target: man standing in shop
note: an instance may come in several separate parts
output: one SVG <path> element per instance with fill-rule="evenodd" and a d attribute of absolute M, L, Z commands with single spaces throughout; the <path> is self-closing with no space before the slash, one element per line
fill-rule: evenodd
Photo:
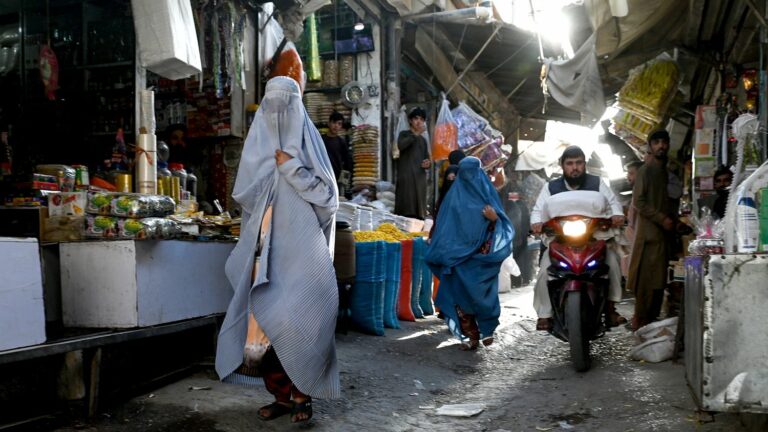
<path fill-rule="evenodd" d="M 328 132 L 322 136 L 323 141 L 334 172 L 337 183 L 347 185 L 352 169 L 352 160 L 349 153 L 348 143 L 345 137 L 340 136 L 343 129 L 344 119 L 343 115 L 335 111 L 329 116 L 328 128 Z"/>
<path fill-rule="evenodd" d="M 712 211 L 712 215 L 721 219 L 725 216 L 725 212 L 728 200 L 729 193 L 729 189 L 733 179 L 733 174 L 730 169 L 722 165 L 716 172 L 714 178 L 714 187 L 717 194 L 708 196 L 699 200 L 698 206 L 700 212 L 703 207 L 708 207 Z"/>
<path fill-rule="evenodd" d="M 621 256 L 621 263 L 622 275 L 625 279 L 628 275 L 628 271 L 632 247 L 635 236 L 635 228 L 636 212 L 633 206 L 633 196 L 629 195 L 627 199 L 622 203 L 625 214 L 627 223 L 620 241 L 622 247 Z M 630 187 L 633 188 L 639 168 L 643 165 L 642 161 L 636 160 L 625 165 L 626 179 Z"/>
<path fill-rule="evenodd" d="M 668 255 L 668 246 L 667 235 L 675 228 L 675 221 L 669 216 L 667 187 L 668 179 L 666 165 L 670 142 L 669 134 L 665 129 L 651 133 L 649 138 L 650 156 L 637 172 L 633 193 L 634 208 L 636 212 L 635 233 L 631 259 L 628 272 L 627 289 L 635 294 L 635 313 L 632 323 L 632 328 L 637 329 L 656 320 L 660 312 L 666 280 L 666 271 Z"/>
<path fill-rule="evenodd" d="M 427 170 L 431 165 L 428 149 L 428 143 L 424 135 L 426 131 L 426 112 L 421 108 L 416 107 L 408 116 L 410 129 L 400 133 L 397 141 L 400 157 L 396 160 L 397 176 L 397 188 L 395 204 L 395 213 L 402 216 L 420 219 L 424 219 L 426 215 L 427 181 Z"/>

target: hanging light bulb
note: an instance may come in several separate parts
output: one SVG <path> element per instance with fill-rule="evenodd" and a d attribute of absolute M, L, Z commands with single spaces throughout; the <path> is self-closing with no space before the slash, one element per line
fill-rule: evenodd
<path fill-rule="evenodd" d="M 354 26 L 354 30 L 358 31 L 362 31 L 363 30 L 365 26 L 363 22 L 357 22 Z"/>

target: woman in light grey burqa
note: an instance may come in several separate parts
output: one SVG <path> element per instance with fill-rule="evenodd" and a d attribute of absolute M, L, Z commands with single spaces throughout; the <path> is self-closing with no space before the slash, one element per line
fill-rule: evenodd
<path fill-rule="evenodd" d="M 240 240 L 226 263 L 226 274 L 235 291 L 220 332 L 217 349 L 216 370 L 223 381 L 244 384 L 258 384 L 258 380 L 244 373 L 244 348 L 250 310 L 271 344 L 261 362 L 259 374 L 277 401 L 259 410 L 259 417 L 269 420 L 291 412 L 293 421 L 305 421 L 311 417 L 311 398 L 332 399 L 340 396 L 339 376 L 336 358 L 334 333 L 338 304 L 338 292 L 332 260 L 332 250 L 338 195 L 334 174 L 321 137 L 307 115 L 301 100 L 301 90 L 297 82 L 288 77 L 275 77 L 267 83 L 265 95 L 246 139 L 232 197 L 242 206 L 243 215 Z M 253 271 L 256 255 L 259 263 Z"/>

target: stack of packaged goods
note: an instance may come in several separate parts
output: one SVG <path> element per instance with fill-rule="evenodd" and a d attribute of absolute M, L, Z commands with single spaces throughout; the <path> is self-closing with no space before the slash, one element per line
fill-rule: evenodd
<path fill-rule="evenodd" d="M 325 104 L 333 102 L 328 95 L 321 93 L 305 93 L 303 97 L 303 101 L 308 114 L 313 123 L 324 123 L 328 121 L 328 116 L 324 116 L 320 115 L 320 110 Z"/>
<path fill-rule="evenodd" d="M 378 127 L 367 125 L 362 125 L 355 127 L 352 133 L 352 141 L 354 168 L 353 181 L 353 190 L 360 190 L 374 187 L 379 177 L 379 131 Z"/>
<path fill-rule="evenodd" d="M 317 110 L 317 115 L 318 123 L 324 123 L 322 124 L 328 123 L 331 115 L 334 111 L 334 102 L 329 100 L 321 103 Z"/>
<path fill-rule="evenodd" d="M 329 88 L 334 88 L 339 86 L 339 62 L 335 60 L 326 60 L 323 64 L 323 70 L 322 83 L 324 87 Z"/>
<path fill-rule="evenodd" d="M 341 56 L 340 60 L 339 69 L 339 85 L 343 86 L 344 85 L 350 82 L 354 79 L 354 75 L 355 63 L 356 56 L 349 55 L 345 56 Z"/>
<path fill-rule="evenodd" d="M 92 191 L 88 193 L 85 222 L 85 237 L 99 239 L 168 239 L 175 238 L 180 232 L 178 224 L 171 220 L 163 218 L 174 213 L 175 203 L 172 198 L 165 196 L 124 193 L 98 192 Z"/>
<path fill-rule="evenodd" d="M 394 212 L 395 202 L 396 197 L 395 192 L 395 186 L 390 182 L 383 181 L 379 181 L 375 183 L 376 193 L 376 201 L 378 201 L 385 207 L 387 211 Z"/>
<path fill-rule="evenodd" d="M 350 202 L 339 202 L 339 208 L 337 212 L 337 221 L 342 222 L 348 223 L 353 231 L 358 231 L 360 224 L 360 211 L 358 205 Z"/>
<path fill-rule="evenodd" d="M 373 222 L 373 209 L 369 207 L 363 206 L 359 206 L 359 220 L 358 227 L 360 231 L 370 231 L 374 229 Z"/>
<path fill-rule="evenodd" d="M 644 144 L 649 133 L 664 124 L 671 104 L 677 92 L 680 76 L 677 64 L 670 60 L 655 60 L 631 72 L 630 77 L 619 92 L 618 105 L 621 110 L 612 120 L 612 132 L 619 136 L 632 145 Z"/>
<path fill-rule="evenodd" d="M 338 112 L 344 117 L 346 121 L 350 121 L 350 120 L 352 116 L 352 109 L 346 106 L 341 100 L 342 99 L 337 99 L 334 103 L 334 110 Z"/>

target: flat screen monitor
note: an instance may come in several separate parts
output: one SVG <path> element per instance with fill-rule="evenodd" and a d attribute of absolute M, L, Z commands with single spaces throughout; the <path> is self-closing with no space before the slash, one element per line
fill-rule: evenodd
<path fill-rule="evenodd" d="M 336 29 L 335 36 L 335 53 L 340 55 L 375 51 L 372 29 L 370 24 L 365 24 L 362 30 L 355 30 L 354 26 L 346 27 L 340 27 Z"/>

